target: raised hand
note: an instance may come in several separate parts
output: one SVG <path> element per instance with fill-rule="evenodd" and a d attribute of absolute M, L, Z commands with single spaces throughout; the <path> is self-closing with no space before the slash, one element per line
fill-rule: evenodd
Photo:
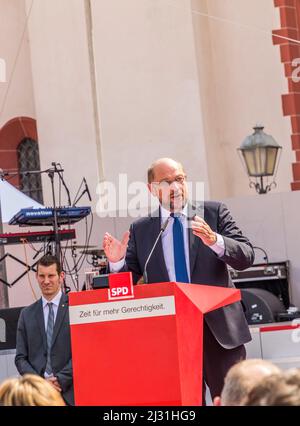
<path fill-rule="evenodd" d="M 216 233 L 212 230 L 208 224 L 202 218 L 198 216 L 195 216 L 192 221 L 191 223 L 192 231 L 193 229 L 193 234 L 200 238 L 205 245 L 210 246 L 216 243 L 217 239 Z"/>
<path fill-rule="evenodd" d="M 105 233 L 103 240 L 103 248 L 108 261 L 113 262 L 117 262 L 124 258 L 126 253 L 126 252 L 130 234 L 128 230 L 123 236 L 122 240 L 120 241 L 118 240 L 108 233 Z"/>

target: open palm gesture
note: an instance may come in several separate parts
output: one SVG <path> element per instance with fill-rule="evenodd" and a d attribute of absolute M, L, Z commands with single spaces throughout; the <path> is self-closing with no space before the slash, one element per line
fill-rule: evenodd
<path fill-rule="evenodd" d="M 113 262 L 117 262 L 124 258 L 126 253 L 126 252 L 130 234 L 128 230 L 123 236 L 122 240 L 120 241 L 118 240 L 108 233 L 105 233 L 103 240 L 103 248 L 108 261 Z"/>

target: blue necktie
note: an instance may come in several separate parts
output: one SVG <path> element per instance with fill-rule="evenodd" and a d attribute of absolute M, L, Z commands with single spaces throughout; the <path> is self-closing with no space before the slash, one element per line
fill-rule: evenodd
<path fill-rule="evenodd" d="M 46 368 L 45 370 L 48 375 L 52 374 L 51 357 L 50 358 L 51 352 L 51 348 L 53 332 L 54 324 L 54 318 L 53 303 L 51 302 L 47 304 L 49 309 L 49 313 L 48 318 L 46 335 L 47 339 L 47 359 Z"/>
<path fill-rule="evenodd" d="M 173 226 L 173 243 L 174 261 L 175 267 L 176 281 L 179 282 L 188 283 L 189 279 L 186 264 L 186 260 L 184 247 L 183 228 L 182 224 L 178 216 L 171 214 L 174 219 Z"/>

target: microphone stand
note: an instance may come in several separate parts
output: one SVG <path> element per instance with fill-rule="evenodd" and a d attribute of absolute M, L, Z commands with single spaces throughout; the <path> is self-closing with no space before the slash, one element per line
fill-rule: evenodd
<path fill-rule="evenodd" d="M 1 176 L 7 176 L 12 177 L 17 176 L 21 174 L 25 175 L 32 174 L 40 174 L 47 173 L 50 179 L 51 183 L 52 196 L 53 204 L 54 221 L 54 225 L 55 249 L 55 254 L 58 259 L 61 260 L 60 257 L 60 242 L 58 232 L 59 225 L 58 227 L 57 212 L 54 185 L 54 173 L 58 173 L 63 171 L 62 169 L 58 170 L 56 166 L 54 168 L 50 168 L 45 170 L 38 170 L 19 172 L 15 173 L 9 172 L 2 172 Z"/>
<path fill-rule="evenodd" d="M 170 215 L 163 224 L 152 248 L 152 249 L 149 254 L 144 267 L 143 278 L 144 283 L 146 284 L 148 283 L 148 279 L 147 268 L 149 262 L 154 251 L 161 236 L 166 229 L 168 225 L 170 219 Z"/>
<path fill-rule="evenodd" d="M 61 167 L 60 163 L 53 162 L 50 164 L 54 167 L 54 171 L 57 172 L 60 179 L 62 183 L 65 188 L 67 194 L 68 200 L 68 205 L 71 206 L 71 201 L 70 192 L 67 186 L 63 177 L 63 172 L 64 170 L 60 168 L 59 170 L 57 167 L 58 164 Z"/>
<path fill-rule="evenodd" d="M 89 195 L 87 187 L 87 185 L 84 178 L 83 178 L 78 191 L 75 197 L 75 199 L 72 206 L 75 206 L 83 196 L 86 192 L 87 193 L 89 197 Z M 86 186 L 85 187 L 78 198 L 76 198 L 79 191 L 80 190 L 83 183 L 85 183 Z M 91 199 L 90 200 L 91 202 Z"/>
<path fill-rule="evenodd" d="M 73 261 L 74 266 L 75 278 L 76 286 L 75 284 L 76 290 L 77 291 L 79 291 L 79 278 L 77 264 L 76 257 L 77 259 L 76 247 L 72 246 L 71 247 L 71 254 Z"/>
<path fill-rule="evenodd" d="M 54 174 L 57 173 L 63 184 L 66 189 L 68 196 L 69 205 L 71 205 L 70 194 L 68 189 L 61 174 L 64 170 L 62 168 L 58 169 L 56 163 L 52 163 L 53 168 L 46 169 L 41 171 L 39 170 L 20 172 L 16 173 L 6 172 L 1 171 L 1 178 L 8 176 L 12 177 L 17 176 L 21 174 L 27 175 L 28 174 L 40 174 L 47 173 L 50 179 L 51 183 L 52 198 L 53 206 L 53 212 L 54 222 L 53 227 L 55 247 L 55 255 L 61 263 L 61 249 L 59 233 L 59 228 L 56 204 L 54 182 Z M 64 280 L 64 288 L 66 292 L 68 288 L 66 285 Z"/>
<path fill-rule="evenodd" d="M 76 199 L 73 203 L 74 208 L 75 206 L 78 202 L 83 196 L 87 191 L 88 190 L 84 189 L 81 194 L 78 198 L 79 199 Z"/>
<path fill-rule="evenodd" d="M 71 204 L 69 191 L 65 183 L 63 178 L 60 173 L 64 171 L 62 168 L 58 169 L 56 165 L 56 163 L 52 163 L 53 169 L 48 169 L 48 175 L 50 179 L 51 183 L 52 195 L 53 206 L 54 222 L 54 228 L 53 228 L 55 239 L 55 255 L 62 265 L 61 252 L 61 246 L 59 234 L 59 228 L 57 212 L 56 202 L 55 198 L 54 179 L 54 173 L 57 173 L 63 184 L 66 189 L 68 197 L 69 205 L 70 206 Z M 66 295 L 70 290 L 70 286 L 69 288 L 66 284 L 65 278 L 63 281 L 63 285 L 65 293 Z"/>
<path fill-rule="evenodd" d="M 6 264 L 4 260 L 5 258 L 4 245 L 0 245 L 0 279 L 2 284 L 4 279 L 5 283 L 7 281 L 7 277 Z M 0 308 L 9 308 L 8 290 L 7 286 L 3 285 L 1 285 L 0 290 Z M 3 233 L 2 212 L 1 214 L 1 193 L 0 195 L 0 233 Z M 4 180 L 5 175 L 2 169 L 0 169 L 0 180 Z"/>
<path fill-rule="evenodd" d="M 57 212 L 55 196 L 54 183 L 54 173 L 58 171 L 55 169 L 49 169 L 48 171 L 48 175 L 50 179 L 51 183 L 52 197 L 53 205 L 54 225 L 53 229 L 54 233 L 55 241 L 55 255 L 57 259 L 61 260 L 61 250 L 59 236 L 58 232 L 59 228 L 57 217 Z"/>

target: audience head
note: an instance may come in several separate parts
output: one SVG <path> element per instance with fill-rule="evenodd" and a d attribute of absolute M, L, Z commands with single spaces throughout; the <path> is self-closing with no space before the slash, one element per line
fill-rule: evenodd
<path fill-rule="evenodd" d="M 5 406 L 64 406 L 65 403 L 60 394 L 53 386 L 40 376 L 36 375 L 27 374 L 18 378 L 11 378 L 4 381 L 0 386 L 0 405 Z"/>
<path fill-rule="evenodd" d="M 216 397 L 214 400 L 214 405 L 233 406 L 239 406 L 244 405 L 246 399 L 249 393 L 260 380 L 268 376 L 273 375 L 280 374 L 280 369 L 272 363 L 268 361 L 260 359 L 248 359 L 240 362 L 234 365 L 228 372 L 225 378 L 224 386 L 220 397 Z"/>
<path fill-rule="evenodd" d="M 260 381 L 249 393 L 244 405 L 249 406 L 300 406 L 300 369 L 292 369 L 281 373 L 280 375 L 276 374 L 273 374 Z"/>

